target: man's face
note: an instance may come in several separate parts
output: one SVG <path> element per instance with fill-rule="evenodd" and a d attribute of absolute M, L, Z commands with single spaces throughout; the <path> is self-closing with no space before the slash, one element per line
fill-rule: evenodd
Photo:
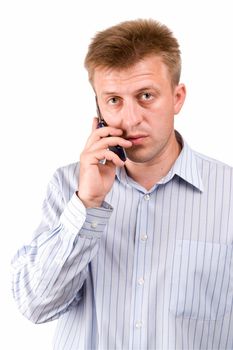
<path fill-rule="evenodd" d="M 123 137 L 130 140 L 133 144 L 132 148 L 127 149 L 127 156 L 131 161 L 139 163 L 155 163 L 164 152 L 170 141 L 175 138 L 174 129 L 174 115 L 179 112 L 183 104 L 185 97 L 185 89 L 184 85 L 179 85 L 172 88 L 171 79 L 167 67 L 158 56 L 149 56 L 128 69 L 118 70 L 96 69 L 94 74 L 93 85 L 96 92 L 101 112 L 107 124 L 123 130 Z"/>

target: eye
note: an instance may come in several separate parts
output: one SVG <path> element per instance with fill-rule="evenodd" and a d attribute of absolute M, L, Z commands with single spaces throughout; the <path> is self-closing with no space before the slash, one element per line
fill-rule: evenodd
<path fill-rule="evenodd" d="M 153 96 L 152 95 L 152 94 L 148 92 L 145 92 L 141 94 L 140 99 L 144 101 L 146 101 L 151 100 Z"/>
<path fill-rule="evenodd" d="M 108 104 L 112 105 L 116 105 L 119 101 L 119 98 L 117 97 L 110 97 L 112 98 L 108 99 L 107 103 L 108 101 Z"/>

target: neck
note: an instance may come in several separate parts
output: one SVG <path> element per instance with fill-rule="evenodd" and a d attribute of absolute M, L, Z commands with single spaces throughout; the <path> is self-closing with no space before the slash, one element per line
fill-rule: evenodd
<path fill-rule="evenodd" d="M 182 148 L 180 144 L 175 137 L 174 140 L 164 147 L 160 154 L 156 158 L 152 160 L 147 162 L 141 163 L 134 162 L 130 160 L 127 160 L 126 165 L 126 170 L 129 176 L 135 181 L 146 189 L 149 190 L 165 176 L 166 176 L 169 171 L 178 157 Z"/>

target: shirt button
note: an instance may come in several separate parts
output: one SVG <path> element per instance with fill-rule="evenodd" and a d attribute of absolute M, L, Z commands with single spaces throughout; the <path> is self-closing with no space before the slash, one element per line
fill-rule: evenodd
<path fill-rule="evenodd" d="M 146 241 L 148 238 L 149 237 L 145 234 L 141 236 L 141 240 L 144 241 Z"/>
<path fill-rule="evenodd" d="M 140 328 L 142 327 L 142 322 L 141 321 L 137 321 L 135 324 L 135 327 L 139 329 Z"/>
<path fill-rule="evenodd" d="M 142 286 L 144 283 L 144 279 L 143 278 L 139 278 L 138 280 L 138 284 Z"/>
<path fill-rule="evenodd" d="M 146 201 L 150 200 L 150 196 L 151 195 L 147 194 L 145 196 L 144 194 L 144 198 Z"/>
<path fill-rule="evenodd" d="M 98 225 L 98 223 L 96 222 L 92 222 L 91 224 L 91 228 L 96 228 Z"/>

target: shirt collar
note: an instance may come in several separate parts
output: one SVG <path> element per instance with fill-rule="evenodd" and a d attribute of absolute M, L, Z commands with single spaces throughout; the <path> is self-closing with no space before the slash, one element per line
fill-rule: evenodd
<path fill-rule="evenodd" d="M 177 140 L 178 140 L 182 147 L 182 149 L 178 157 L 170 170 L 167 175 L 158 182 L 157 185 L 164 184 L 168 182 L 176 175 L 196 188 L 203 193 L 204 188 L 202 179 L 201 174 L 201 170 L 198 165 L 195 153 L 188 145 L 181 135 L 175 130 Z M 129 183 L 128 178 L 125 168 L 117 168 L 116 175 L 120 181 Z"/>
<path fill-rule="evenodd" d="M 196 157 L 195 153 L 189 146 L 180 134 L 176 131 L 176 135 L 177 139 L 180 143 L 182 145 L 182 149 L 177 159 L 167 175 L 164 179 L 168 177 L 170 179 L 175 175 L 179 176 L 181 178 L 185 181 L 189 183 L 196 188 L 202 192 L 204 191 L 204 188 L 201 174 L 201 170 Z"/>

